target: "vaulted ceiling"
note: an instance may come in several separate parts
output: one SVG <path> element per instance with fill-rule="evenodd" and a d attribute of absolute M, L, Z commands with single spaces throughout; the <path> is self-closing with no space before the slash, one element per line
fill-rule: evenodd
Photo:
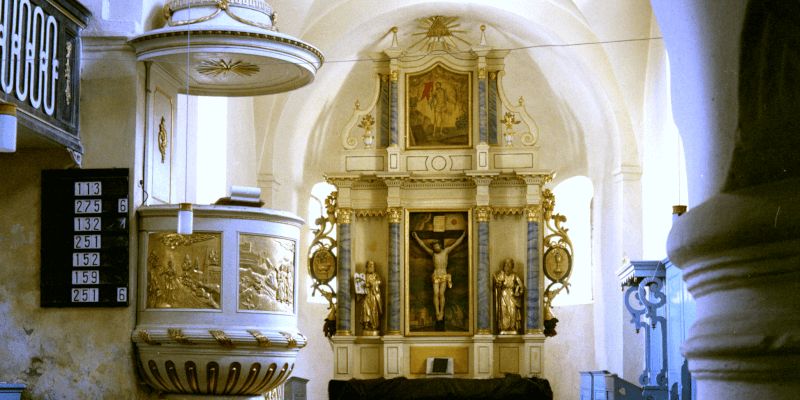
<path fill-rule="evenodd" d="M 648 60 L 653 48 L 663 49 L 662 41 L 646 39 L 660 36 L 649 3 L 636 0 L 607 1 L 603 0 L 473 0 L 469 1 L 369 0 L 274 0 L 269 2 L 278 13 L 277 24 L 281 31 L 300 38 L 320 48 L 327 59 L 312 85 L 289 93 L 255 100 L 256 119 L 267 117 L 269 122 L 256 137 L 266 151 L 259 157 L 263 172 L 286 165 L 295 165 L 286 178 L 302 182 L 304 174 L 318 175 L 338 168 L 339 133 L 350 116 L 356 101 L 366 102 L 373 95 L 372 64 L 367 53 L 387 49 L 391 43 L 391 27 L 397 27 L 400 47 L 408 47 L 419 39 L 419 19 L 437 15 L 458 17 L 463 38 L 476 44 L 480 37 L 480 26 L 485 24 L 487 43 L 497 49 L 511 49 L 506 61 L 505 89 L 510 99 L 524 98 L 527 109 L 536 120 L 541 134 L 539 144 L 542 148 L 541 168 L 557 170 L 561 179 L 576 175 L 586 175 L 595 180 L 622 166 L 641 165 L 641 146 L 645 109 Z M 306 162 L 298 164 L 298 156 Z"/>

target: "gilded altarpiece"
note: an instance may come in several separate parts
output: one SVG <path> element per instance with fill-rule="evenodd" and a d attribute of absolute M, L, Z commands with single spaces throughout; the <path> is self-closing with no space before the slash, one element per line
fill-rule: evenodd
<path fill-rule="evenodd" d="M 538 128 L 521 98 L 510 101 L 503 86 L 506 51 L 489 46 L 483 26 L 459 37 L 447 27 L 457 19 L 437 16 L 419 21 L 431 26 L 417 44 L 402 46 L 394 28 L 391 46 L 369 55 L 374 63 L 375 93 L 365 108 L 358 101 L 340 135 L 339 169 L 326 174 L 327 181 L 337 187 L 326 221 L 337 221 L 337 254 L 336 332 L 331 338 L 334 349 L 334 379 L 424 377 L 428 357 L 452 357 L 455 378 L 490 378 L 513 374 L 542 377 L 546 335 L 553 335 L 556 319 L 549 310 L 553 296 L 568 286 L 569 269 L 556 264 L 557 274 L 545 273 L 545 253 L 562 255 L 556 263 L 571 263 L 572 246 L 559 224 L 566 218 L 552 214 L 554 199 L 545 186 L 555 174 L 539 165 Z M 370 266 L 381 277 L 382 313 L 379 332 L 361 330 L 360 299 L 352 284 Z"/>

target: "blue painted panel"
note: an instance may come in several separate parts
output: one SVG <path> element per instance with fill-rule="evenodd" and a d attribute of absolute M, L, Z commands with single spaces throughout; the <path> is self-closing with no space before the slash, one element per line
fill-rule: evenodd
<path fill-rule="evenodd" d="M 680 345 L 688 337 L 688 330 L 695 320 L 695 303 L 691 296 L 686 289 L 686 285 L 682 278 L 682 271 L 665 259 L 667 284 L 666 291 L 668 298 L 667 307 L 668 329 L 667 348 L 669 369 L 668 373 L 670 396 L 670 400 L 689 400 L 697 398 L 697 387 L 688 370 L 688 366 L 680 351 Z"/>

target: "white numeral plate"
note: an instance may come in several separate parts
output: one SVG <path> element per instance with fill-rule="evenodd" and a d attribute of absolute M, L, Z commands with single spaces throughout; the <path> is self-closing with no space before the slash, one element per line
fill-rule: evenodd
<path fill-rule="evenodd" d="M 102 225 L 101 221 L 101 217 L 75 217 L 74 220 L 74 231 L 100 231 Z"/>
<path fill-rule="evenodd" d="M 99 284 L 99 270 L 80 270 L 78 271 L 72 271 L 72 285 L 87 284 Z"/>
<path fill-rule="evenodd" d="M 127 213 L 128 209 L 128 202 L 127 198 L 123 198 L 125 199 L 118 199 L 118 212 L 121 213 Z"/>
<path fill-rule="evenodd" d="M 99 302 L 99 288 L 73 288 L 72 291 L 72 297 L 71 295 L 72 302 Z"/>
<path fill-rule="evenodd" d="M 73 245 L 73 249 L 101 249 L 101 235 L 74 235 Z"/>
<path fill-rule="evenodd" d="M 75 205 L 74 209 L 76 214 L 96 214 L 102 212 L 102 201 L 99 199 L 86 199 L 84 200 L 75 200 L 74 206 Z"/>
<path fill-rule="evenodd" d="M 127 288 L 125 287 L 118 287 L 117 290 L 117 301 L 119 302 L 123 302 L 127 301 Z"/>
<path fill-rule="evenodd" d="M 74 182 L 75 191 L 74 196 L 98 196 L 102 195 L 102 186 L 101 182 Z"/>
<path fill-rule="evenodd" d="M 73 267 L 94 266 L 100 266 L 100 254 L 95 252 L 91 253 L 73 253 L 72 264 Z"/>

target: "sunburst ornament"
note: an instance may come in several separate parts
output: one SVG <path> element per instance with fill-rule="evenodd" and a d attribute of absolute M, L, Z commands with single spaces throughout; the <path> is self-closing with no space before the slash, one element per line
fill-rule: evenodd
<path fill-rule="evenodd" d="M 239 61 L 234 62 L 231 60 L 226 61 L 221 59 L 216 61 L 204 61 L 196 67 L 197 72 L 204 75 L 212 77 L 216 77 L 220 75 L 226 77 L 229 72 L 235 73 L 240 76 L 248 77 L 260 71 L 259 66 Z"/>
<path fill-rule="evenodd" d="M 424 37 L 412 45 L 411 49 L 421 43 L 423 48 L 427 46 L 427 50 L 430 51 L 434 43 L 439 42 L 443 43 L 446 50 L 450 50 L 451 46 L 457 50 L 459 49 L 453 40 L 456 39 L 468 45 L 472 45 L 469 42 L 456 36 L 457 33 L 463 33 L 467 31 L 452 29 L 461 26 L 453 23 L 460 17 L 447 17 L 438 15 L 426 18 L 419 19 L 420 24 L 417 28 L 425 31 L 412 34 L 413 36 L 424 35 Z"/>

